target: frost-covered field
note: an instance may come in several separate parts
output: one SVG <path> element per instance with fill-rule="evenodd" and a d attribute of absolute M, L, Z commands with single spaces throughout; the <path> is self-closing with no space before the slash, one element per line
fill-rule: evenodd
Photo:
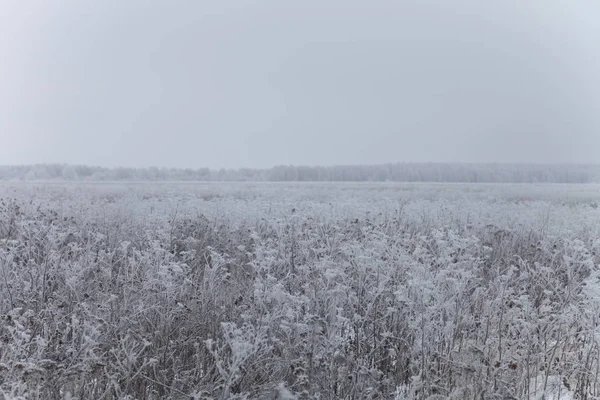
<path fill-rule="evenodd" d="M 187 184 L 107 183 L 85 184 L 0 182 L 0 398 L 47 399 L 75 398 L 90 399 L 313 399 L 600 399 L 600 349 L 597 332 L 600 315 L 600 185 L 331 184 L 219 183 Z"/>

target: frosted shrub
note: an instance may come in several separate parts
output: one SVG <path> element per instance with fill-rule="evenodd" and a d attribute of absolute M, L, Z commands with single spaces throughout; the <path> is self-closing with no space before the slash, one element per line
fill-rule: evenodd
<path fill-rule="evenodd" d="M 279 186 L 225 186 L 130 190 L 123 187 L 21 187 L 0 203 L 0 399 L 102 398 L 107 399 L 276 399 L 482 399 L 591 399 L 600 397 L 600 357 L 597 329 L 600 307 L 600 210 L 589 206 L 590 198 L 565 204 L 553 193 L 499 193 L 493 186 L 465 192 L 461 187 L 396 189 L 392 186 L 364 187 L 289 187 L 284 197 Z"/>

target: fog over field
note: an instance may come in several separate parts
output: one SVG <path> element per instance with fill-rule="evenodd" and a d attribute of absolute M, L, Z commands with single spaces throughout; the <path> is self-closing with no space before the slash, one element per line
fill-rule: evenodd
<path fill-rule="evenodd" d="M 167 1 L 69 0 L 59 6 L 40 0 L 6 3 L 0 13 L 0 57 L 0 164 L 65 163 L 113 167 L 244 168 L 267 168 L 277 165 L 345 165 L 420 162 L 600 163 L 600 76 L 600 6 L 596 0 L 532 0 L 525 3 L 515 0 L 391 1 L 329 0 L 281 1 L 183 1 L 176 4 Z"/>
<path fill-rule="evenodd" d="M 35 0 L 4 2 L 0 14 L 0 400 L 100 399 L 105 400 L 163 399 L 582 400 L 600 399 L 600 4 L 595 0 L 463 0 L 147 1 Z"/>

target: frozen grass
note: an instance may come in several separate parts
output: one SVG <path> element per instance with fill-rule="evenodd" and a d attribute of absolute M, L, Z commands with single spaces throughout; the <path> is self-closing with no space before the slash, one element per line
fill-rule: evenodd
<path fill-rule="evenodd" d="M 165 184 L 45 184 L 1 183 L 0 188 L 0 395 L 7 399 L 101 398 L 106 399 L 182 398 L 213 399 L 313 398 L 482 399 L 598 398 L 600 358 L 596 329 L 600 312 L 598 269 L 600 246 L 600 185 L 308 184 L 243 183 Z"/>

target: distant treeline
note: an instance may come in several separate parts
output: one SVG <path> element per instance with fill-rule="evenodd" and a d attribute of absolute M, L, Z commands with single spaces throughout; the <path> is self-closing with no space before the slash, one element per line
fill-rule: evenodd
<path fill-rule="evenodd" d="M 600 183 L 600 165 L 566 164 L 499 164 L 451 163 L 388 163 L 390 164 L 322 167 L 296 166 L 278 166 L 267 169 L 228 169 L 212 170 L 207 168 L 195 169 L 157 168 L 126 168 L 122 167 L 112 168 L 72 165 L 48 164 L 17 166 L 0 166 L 0 180 L 33 180 L 100 181 L 292 181 L 321 181 L 378 182 L 388 181 L 397 182 L 458 182 L 473 183 L 482 182 L 525 183 Z"/>

